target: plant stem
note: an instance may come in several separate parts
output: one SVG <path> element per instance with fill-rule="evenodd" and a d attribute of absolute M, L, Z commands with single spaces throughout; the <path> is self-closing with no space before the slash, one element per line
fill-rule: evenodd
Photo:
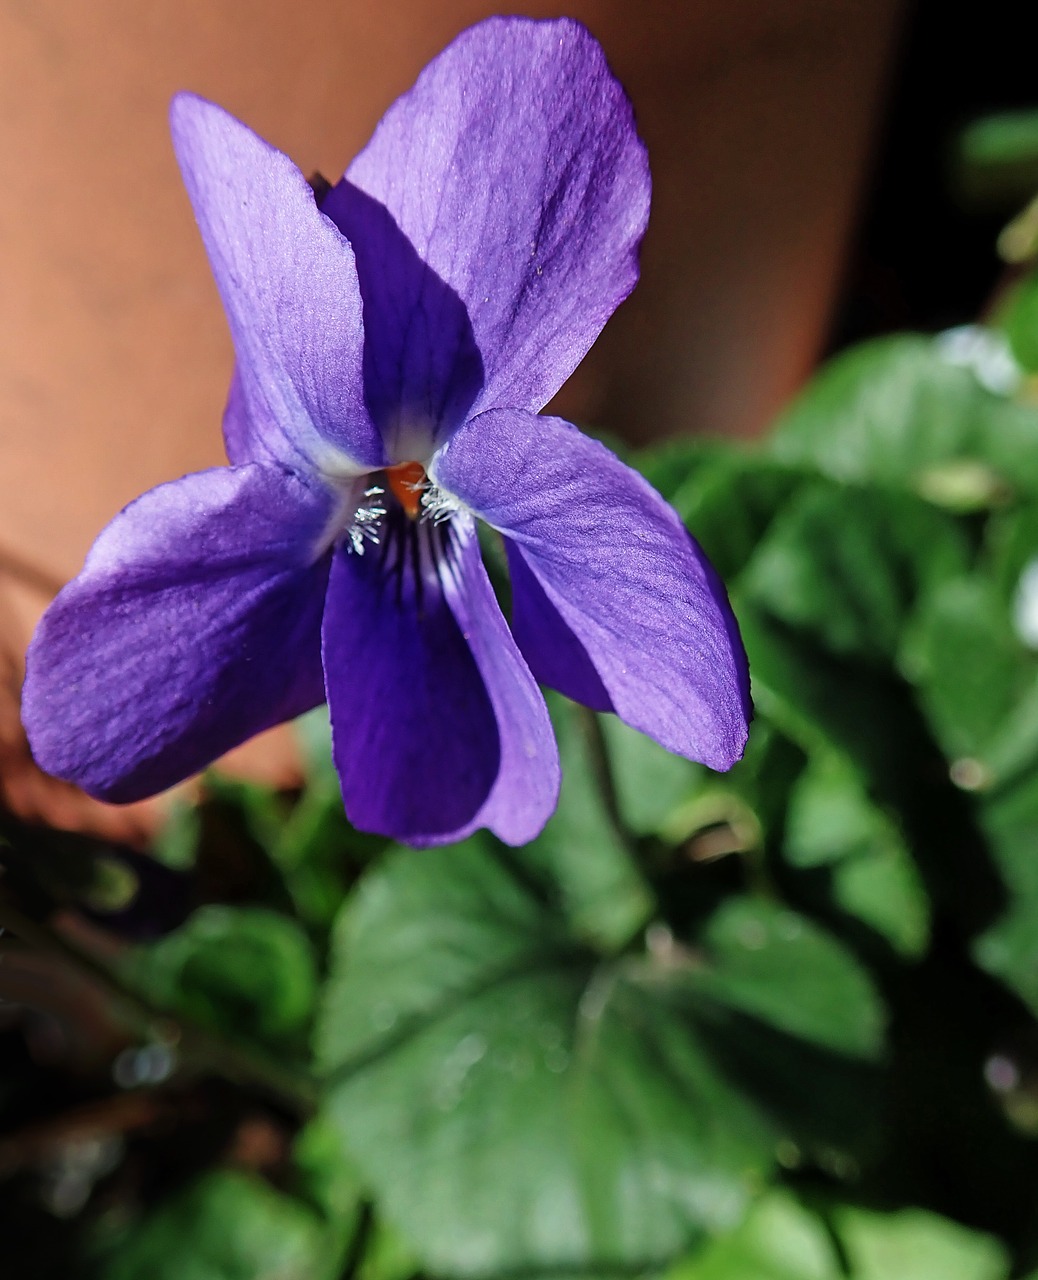
<path fill-rule="evenodd" d="M 374 1211 L 371 1202 L 367 1201 L 361 1206 L 356 1226 L 350 1240 L 339 1276 L 339 1280 L 354 1280 L 364 1262 L 374 1225 Z"/>
<path fill-rule="evenodd" d="M 598 714 L 587 707 L 577 704 L 576 709 L 587 746 L 592 773 L 603 802 L 603 806 L 612 826 L 624 846 L 633 856 L 635 852 L 635 838 L 627 827 L 620 810 L 617 791 L 607 745 Z"/>

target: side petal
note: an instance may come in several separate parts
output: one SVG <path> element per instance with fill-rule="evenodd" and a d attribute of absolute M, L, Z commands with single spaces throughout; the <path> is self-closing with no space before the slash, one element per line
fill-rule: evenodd
<path fill-rule="evenodd" d="M 279 463 L 281 459 L 293 461 L 297 450 L 287 442 L 276 421 L 264 414 L 256 415 L 250 408 L 240 366 L 236 363 L 233 370 L 222 420 L 222 429 L 227 457 L 232 466 L 245 464 L 251 461 Z M 308 466 L 306 457 L 298 454 L 299 460 L 304 468 Z"/>
<path fill-rule="evenodd" d="M 389 534 L 379 551 L 361 557 L 339 550 L 333 560 L 323 632 L 323 656 L 335 756 L 348 817 L 358 826 L 419 846 L 451 842 L 486 826 L 511 845 L 525 843 L 539 832 L 556 805 L 559 785 L 558 754 L 544 701 L 506 626 L 483 568 L 472 522 L 463 516 L 450 526 L 413 525 Z"/>
<path fill-rule="evenodd" d="M 638 278 L 637 254 L 648 216 L 650 185 L 647 161 L 626 95 L 611 73 L 599 45 L 582 25 L 567 19 L 544 22 L 508 16 L 489 19 L 467 30 L 425 68 L 414 87 L 392 106 L 323 209 L 342 226 L 365 221 L 355 188 L 382 204 L 425 264 L 463 301 L 471 322 L 486 381 L 472 412 L 502 404 L 539 410 L 569 376 Z M 363 287 L 378 264 L 358 258 Z"/>
<path fill-rule="evenodd" d="M 277 422 L 267 415 L 254 413 L 250 407 L 240 366 L 237 362 L 233 370 L 222 420 L 222 429 L 227 458 L 233 467 L 251 462 L 272 462 L 280 465 L 281 460 L 295 462 L 304 469 L 308 469 L 308 459 L 287 442 Z"/>
<path fill-rule="evenodd" d="M 265 460 L 274 448 L 279 459 L 296 465 L 301 457 L 333 470 L 367 470 L 386 462 L 381 438 L 367 411 L 364 398 L 362 305 L 352 249 L 334 225 L 318 210 L 309 184 L 290 160 L 220 108 L 193 95 L 178 94 L 170 109 L 174 146 L 229 321 L 237 355 L 241 392 L 256 441 L 248 460 Z"/>
<path fill-rule="evenodd" d="M 537 678 L 594 707 L 610 710 L 669 749 L 718 769 L 728 769 L 743 752 L 750 713 L 746 659 L 722 584 L 672 508 L 639 476 L 604 447 L 561 420 L 506 410 L 487 412 L 460 429 L 437 455 L 431 473 L 434 482 L 505 534 L 513 573 L 513 633 Z"/>
<path fill-rule="evenodd" d="M 244 739 L 323 702 L 319 630 L 329 566 L 320 544 L 331 514 L 331 500 L 280 467 L 251 464 L 190 475 L 146 493 L 117 516 L 97 540 L 79 576 L 60 592 L 41 620 L 27 655 L 22 715 L 32 750 L 41 767 L 103 799 L 124 803 L 158 792 L 189 776 Z"/>

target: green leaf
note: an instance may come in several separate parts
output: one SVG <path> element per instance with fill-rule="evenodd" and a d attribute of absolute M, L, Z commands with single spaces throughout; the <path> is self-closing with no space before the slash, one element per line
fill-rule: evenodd
<path fill-rule="evenodd" d="M 150 947 L 137 949 L 123 962 L 126 978 L 155 1002 L 191 1020 L 242 1037 L 278 1047 L 302 1047 L 317 994 L 317 973 L 312 949 L 303 931 L 290 919 L 265 909 L 210 905 L 197 910 L 183 926 Z"/>
<path fill-rule="evenodd" d="M 775 1141 L 793 1128 L 798 1140 L 829 1134 L 834 1113 L 845 1130 L 866 1115 L 862 1072 L 881 1044 L 881 1013 L 862 972 L 833 940 L 793 914 L 766 903 L 733 901 L 713 916 L 690 947 L 654 925 L 647 951 L 604 960 L 571 940 L 560 917 L 520 871 L 498 859 L 489 840 L 448 849 L 395 854 L 365 877 L 337 927 L 329 987 L 318 1026 L 318 1055 L 330 1078 L 330 1107 L 348 1149 L 375 1192 L 381 1210 L 431 1268 L 463 1276 L 526 1268 L 625 1268 L 662 1263 L 709 1231 L 729 1229 L 739 1217 L 753 1184 L 772 1163 Z"/>
<path fill-rule="evenodd" d="M 920 955 L 929 938 L 929 902 L 923 885 L 895 823 L 867 796 L 860 772 L 844 757 L 834 752 L 818 751 L 792 789 L 783 855 L 790 864 L 798 868 L 831 867 L 831 893 L 836 904 L 882 934 L 903 954 Z"/>
<path fill-rule="evenodd" d="M 717 461 L 728 456 L 730 447 L 722 441 L 704 438 L 684 438 L 637 450 L 630 456 L 629 463 L 641 472 L 657 491 L 673 505 L 680 509 L 681 495 L 697 486 L 699 477 Z"/>
<path fill-rule="evenodd" d="M 833 871 L 833 898 L 840 907 L 880 933 L 902 954 L 914 957 L 922 955 L 930 940 L 930 901 L 916 867 L 905 849 L 898 843 L 891 846 L 875 848 L 840 863 Z"/>
<path fill-rule="evenodd" d="M 774 517 L 794 498 L 805 476 L 802 471 L 779 464 L 760 451 L 740 452 L 717 445 L 706 455 L 701 446 L 672 447 L 658 454 L 638 455 L 635 460 L 653 485 L 672 503 L 725 581 L 730 583 L 746 564 Z"/>
<path fill-rule="evenodd" d="M 997 321 L 1007 334 L 1013 355 L 1022 368 L 1031 373 L 1038 372 L 1038 273 L 1031 272 L 1015 286 L 1007 300 L 1002 304 Z"/>
<path fill-rule="evenodd" d="M 967 1229 L 941 1217 L 915 1209 L 886 1214 L 847 1206 L 823 1207 L 817 1212 L 799 1202 L 787 1190 L 772 1190 L 759 1201 L 739 1229 L 715 1243 L 699 1257 L 681 1263 L 668 1271 L 664 1280 L 1008 1280 L 1009 1262 L 1004 1249 L 991 1237 Z"/>
<path fill-rule="evenodd" d="M 1012 508 L 995 514 L 985 526 L 983 569 L 992 576 L 1007 607 L 1014 608 L 1023 584 L 1022 576 L 1038 558 L 1038 504 L 1029 502 L 1015 504 Z M 1024 635 L 1034 631 L 1035 623 L 1023 629 Z M 1017 623 L 1018 634 L 1021 629 Z"/>
<path fill-rule="evenodd" d="M 845 1280 L 830 1234 L 820 1218 L 806 1209 L 788 1192 L 774 1189 L 760 1200 L 737 1230 L 719 1239 L 699 1256 L 679 1263 L 666 1273 L 665 1280 Z"/>
<path fill-rule="evenodd" d="M 208 800 L 230 811 L 251 840 L 265 870 L 268 883 L 253 892 L 278 909 L 288 909 L 301 920 L 315 939 L 322 942 L 342 901 L 362 867 L 389 843 L 385 838 L 357 831 L 346 819 L 338 777 L 331 759 L 330 730 L 327 707 L 320 707 L 294 721 L 306 773 L 306 785 L 297 797 L 256 784 L 224 777 L 215 772 L 207 775 Z"/>
<path fill-rule="evenodd" d="M 882 776 L 889 756 L 888 733 L 899 717 L 893 691 L 884 673 L 843 660 L 737 594 L 734 601 L 749 659 L 754 702 L 759 714 L 810 755 L 835 749 L 849 757 L 867 778 Z"/>
<path fill-rule="evenodd" d="M 765 901 L 737 897 L 728 901 L 711 917 L 699 941 L 712 963 L 689 979 L 699 992 L 711 996 L 730 1008 L 741 1010 L 799 1038 L 828 1047 L 850 1057 L 873 1058 L 880 1052 L 883 1036 L 883 1013 L 863 972 L 854 964 L 833 939 L 792 912 Z"/>
<path fill-rule="evenodd" d="M 1034 197 L 1011 220 L 1003 229 L 999 236 L 997 243 L 998 252 L 1003 261 L 1010 264 L 1032 263 L 1038 254 L 1038 197 Z"/>
<path fill-rule="evenodd" d="M 150 850 L 151 854 L 164 864 L 174 870 L 183 871 L 190 869 L 194 864 L 200 836 L 201 822 L 198 806 L 175 792 L 162 826 L 152 842 Z"/>
<path fill-rule="evenodd" d="M 599 716 L 550 691 L 546 695 L 560 751 L 563 779 L 558 807 L 542 833 L 516 856 L 544 880 L 553 882 L 556 895 L 574 932 L 585 940 L 609 948 L 624 945 L 649 919 L 655 907 L 653 895 L 604 802 L 602 784 L 596 775 L 608 767 L 608 759 L 599 757 L 604 746 L 600 733 L 612 734 L 611 716 Z M 619 799 L 630 794 L 627 780 L 621 781 L 614 764 Z M 677 759 L 656 748 L 665 760 L 666 777 L 672 777 L 669 766 Z M 694 767 L 678 759 L 677 767 L 686 779 Z"/>
<path fill-rule="evenodd" d="M 932 593 L 903 641 L 901 666 L 918 690 L 921 703 L 937 738 L 950 761 L 970 762 L 957 768 L 963 784 L 974 789 L 992 784 L 1038 755 L 1038 664 L 1012 632 L 1007 608 L 993 582 L 979 576 L 950 580 Z"/>
<path fill-rule="evenodd" d="M 793 866 L 807 868 L 835 863 L 868 852 L 877 845 L 896 840 L 896 834 L 884 816 L 867 797 L 860 774 L 845 757 L 835 752 L 821 750 L 814 755 L 792 790 L 788 810 L 784 855 Z"/>
<path fill-rule="evenodd" d="M 974 121 L 963 130 L 960 141 L 962 150 L 975 165 L 994 166 L 1029 161 L 1038 166 L 1038 111 L 1032 109 L 988 115 Z"/>
<path fill-rule="evenodd" d="M 358 1280 L 413 1280 L 420 1273 L 420 1268 L 412 1252 L 397 1232 L 380 1220 L 376 1220 L 373 1225 L 371 1238 L 365 1250 L 363 1259 L 357 1270 Z"/>
<path fill-rule="evenodd" d="M 814 466 L 834 479 L 861 484 L 876 483 L 925 493 L 950 465 L 973 464 L 978 478 L 990 471 L 990 479 L 978 485 L 976 505 L 1001 502 L 1012 491 L 1038 492 L 1038 409 L 1017 404 L 987 390 L 971 370 L 948 362 L 935 341 L 913 336 L 896 336 L 869 342 L 837 357 L 827 365 L 781 418 L 772 439 L 772 455 L 789 465 Z"/>
<path fill-rule="evenodd" d="M 707 774 L 702 768 L 681 757 L 668 752 L 650 738 L 625 724 L 613 715 L 602 715 L 600 720 L 615 783 L 619 813 L 627 829 L 637 835 L 658 835 L 672 824 L 678 811 L 696 794 L 702 790 Z"/>
<path fill-rule="evenodd" d="M 364 1191 L 356 1168 L 346 1155 L 333 1125 L 324 1114 L 317 1114 L 300 1132 L 294 1145 L 293 1156 L 297 1179 L 294 1189 L 328 1219 L 340 1224 L 355 1225 L 364 1201 Z"/>
<path fill-rule="evenodd" d="M 833 1212 L 833 1224 L 851 1264 L 853 1280 L 979 1280 L 1006 1280 L 1009 1273 L 1009 1260 L 1004 1249 L 995 1239 L 933 1214 L 913 1209 L 886 1214 L 848 1206 Z"/>
<path fill-rule="evenodd" d="M 791 625 L 814 631 L 825 646 L 838 653 L 852 653 L 873 660 L 889 659 L 896 651 L 902 628 L 919 595 L 966 569 L 970 552 L 964 535 L 951 519 L 911 495 L 815 483 L 802 490 L 797 500 L 775 520 L 739 580 L 739 591 Z"/>
<path fill-rule="evenodd" d="M 328 1240 L 320 1222 L 305 1207 L 278 1193 L 258 1179 L 233 1171 L 216 1171 L 199 1178 L 140 1221 L 101 1247 L 103 1280 L 267 1280 L 331 1280 Z"/>
<path fill-rule="evenodd" d="M 956 149 L 956 178 L 961 194 L 973 201 L 996 206 L 1014 205 L 1030 197 L 1038 187 L 1038 112 L 1030 109 L 988 115 L 972 122 L 961 132 Z"/>
<path fill-rule="evenodd" d="M 894 673 L 874 665 L 842 659 L 747 602 L 735 606 L 749 656 L 755 703 L 761 716 L 810 757 L 834 751 L 845 758 L 867 783 L 869 796 L 897 821 L 932 903 L 968 934 L 989 924 L 1001 901 L 1002 889 L 989 863 L 978 852 L 981 841 L 971 803 L 949 771 L 948 761 L 936 745 L 908 684 Z"/>
<path fill-rule="evenodd" d="M 980 815 L 989 848 L 1008 891 L 1001 916 L 973 942 L 973 953 L 980 966 L 1003 981 L 1020 996 L 1038 1017 L 1038 930 L 1035 925 L 1038 914 L 1038 859 L 1035 855 L 1035 834 L 1038 830 L 1038 779 L 1033 770 L 1021 774 L 1011 784 L 1000 789 L 980 806 Z"/>
<path fill-rule="evenodd" d="M 320 772 L 311 776 L 297 803 L 278 826 L 267 846 L 270 858 L 279 871 L 295 912 L 317 937 L 324 938 L 346 893 L 362 867 L 388 843 L 385 839 L 356 831 L 346 818 L 337 775 Z"/>

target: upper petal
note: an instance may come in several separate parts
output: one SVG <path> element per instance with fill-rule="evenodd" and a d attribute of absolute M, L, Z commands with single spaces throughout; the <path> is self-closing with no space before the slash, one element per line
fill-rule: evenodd
<path fill-rule="evenodd" d="M 317 208 L 312 191 L 295 164 L 222 109 L 190 94 L 180 94 L 172 101 L 171 124 L 174 146 L 228 317 L 237 354 L 250 461 L 272 457 L 297 464 L 300 457 L 333 467 L 369 469 L 385 461 L 383 443 L 366 409 L 364 394 L 362 305 L 353 254 L 342 234 Z"/>
<path fill-rule="evenodd" d="M 510 844 L 524 844 L 540 831 L 558 801 L 559 759 L 544 701 L 505 624 L 482 566 L 471 520 L 463 517 L 450 526 L 410 525 L 385 539 L 379 551 L 357 556 L 340 549 L 333 562 L 323 632 L 325 676 L 332 723 L 334 759 L 340 776 L 347 815 L 357 825 L 419 846 L 459 840 L 484 826 Z"/>
<path fill-rule="evenodd" d="M 117 516 L 96 541 L 79 576 L 60 592 L 39 624 L 26 659 L 23 718 L 33 752 L 40 766 L 104 799 L 122 802 L 153 794 L 194 773 L 248 737 L 323 702 L 319 630 L 329 561 L 319 548 L 331 514 L 330 499 L 279 466 L 252 464 L 190 475 L 146 493 Z"/>
<path fill-rule="evenodd" d="M 354 247 L 363 300 L 366 338 L 364 356 L 367 403 L 393 461 L 424 460 L 438 441 L 467 417 L 483 386 L 483 365 L 466 306 L 459 296 L 423 261 L 384 206 L 345 180 L 327 196 L 324 206 Z"/>
<path fill-rule="evenodd" d="M 637 250 L 647 222 L 650 187 L 647 160 L 626 95 L 609 70 L 600 46 L 580 24 L 567 19 L 543 22 L 511 17 L 489 19 L 466 31 L 425 68 L 414 87 L 392 106 L 323 208 L 343 227 L 361 219 L 355 187 L 383 205 L 423 262 L 465 305 L 482 362 L 484 385 L 471 412 L 500 404 L 540 409 L 570 374 L 637 279 Z M 358 259 L 364 285 L 377 264 Z M 449 325 L 443 343 L 456 341 Z"/>
<path fill-rule="evenodd" d="M 507 410 L 486 412 L 461 428 L 438 454 L 431 473 L 433 480 L 505 534 L 513 571 L 513 632 L 536 677 L 599 709 L 610 709 L 669 749 L 719 769 L 729 768 L 743 752 L 750 712 L 747 663 L 723 586 L 672 508 L 639 476 L 600 444 L 560 420 Z"/>

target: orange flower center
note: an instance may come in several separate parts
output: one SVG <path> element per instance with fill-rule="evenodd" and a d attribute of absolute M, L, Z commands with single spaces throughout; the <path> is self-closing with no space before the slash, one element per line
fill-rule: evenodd
<path fill-rule="evenodd" d="M 390 490 L 405 512 L 412 520 L 417 519 L 421 508 L 421 497 L 426 481 L 426 474 L 423 466 L 419 462 L 411 461 L 386 468 L 384 473 Z"/>

